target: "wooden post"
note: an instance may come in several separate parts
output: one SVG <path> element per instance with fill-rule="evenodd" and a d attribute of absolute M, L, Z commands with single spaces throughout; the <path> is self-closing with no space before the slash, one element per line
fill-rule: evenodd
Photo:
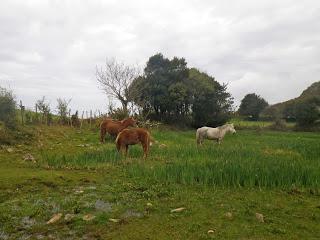
<path fill-rule="evenodd" d="M 22 101 L 20 99 L 20 103 L 19 107 L 20 105 L 21 117 L 22 125 L 24 125 L 24 116 L 25 106 L 22 105 Z"/>
<path fill-rule="evenodd" d="M 38 108 L 36 103 L 35 108 L 35 117 L 37 122 L 38 122 L 38 118 L 37 109 Z"/>
<path fill-rule="evenodd" d="M 81 130 L 82 127 L 84 114 L 84 111 L 82 111 L 81 121 L 80 128 Z"/>
<path fill-rule="evenodd" d="M 92 119 L 92 110 L 90 110 L 90 121 L 89 119 L 90 123 L 90 127 L 91 129 Z"/>
<path fill-rule="evenodd" d="M 69 124 L 72 128 L 72 123 L 71 114 L 71 110 L 70 108 L 68 113 L 69 117 Z"/>

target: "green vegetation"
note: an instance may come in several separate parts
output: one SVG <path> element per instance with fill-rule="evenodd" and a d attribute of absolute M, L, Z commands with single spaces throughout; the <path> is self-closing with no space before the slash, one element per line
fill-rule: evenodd
<path fill-rule="evenodd" d="M 30 129 L 35 137 L 29 144 L 2 146 L 0 153 L 0 238 L 5 239 L 29 238 L 34 239 L 48 238 L 73 239 L 256 239 L 315 239 L 319 236 L 320 206 L 320 161 L 320 136 L 315 133 L 282 132 L 242 130 L 235 135 L 227 135 L 221 146 L 207 140 L 202 148 L 196 148 L 194 131 L 151 130 L 153 137 L 159 142 L 152 146 L 150 158 L 143 160 L 141 146 L 130 147 L 128 158 L 119 156 L 111 139 L 105 144 L 98 143 L 98 131 L 86 129 L 78 130 L 66 127 L 47 127 L 43 126 Z M 63 213 L 62 218 L 53 224 L 45 224 L 55 213 Z M 34 157 L 34 161 L 23 160 L 28 153 Z M 87 221 L 82 219 L 91 213 L 95 219 Z M 185 207 L 181 212 L 171 213 L 170 210 Z M 256 217 L 256 213 L 262 214 L 264 218 L 263 222 Z M 71 220 L 64 219 L 71 214 Z"/>
<path fill-rule="evenodd" d="M 268 104 L 265 99 L 254 93 L 250 93 L 252 94 L 247 94 L 242 100 L 238 111 L 240 115 L 244 116 L 251 120 L 258 120 L 260 114 L 263 110 L 265 108 L 269 105 Z"/>
<path fill-rule="evenodd" d="M 213 77 L 194 68 L 189 69 L 184 58 L 175 57 L 170 60 L 161 54 L 157 54 L 150 57 L 144 70 L 144 75 L 137 78 L 132 82 L 128 91 L 131 95 L 134 103 L 141 108 L 143 113 L 148 114 L 151 119 L 154 120 L 177 125 L 194 126 L 199 127 L 204 125 L 215 126 L 224 124 L 230 117 L 230 113 L 233 101 L 231 96 L 227 91 L 227 86 L 219 83 Z"/>
<path fill-rule="evenodd" d="M 13 129 L 16 125 L 16 113 L 15 106 L 16 104 L 14 96 L 12 92 L 4 88 L 0 87 L 0 122 L 1 120 L 4 124 L 6 128 L 8 128 Z"/>

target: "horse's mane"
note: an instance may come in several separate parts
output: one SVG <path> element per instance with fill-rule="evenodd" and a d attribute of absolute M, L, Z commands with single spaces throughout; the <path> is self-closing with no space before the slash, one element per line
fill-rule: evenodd
<path fill-rule="evenodd" d="M 221 126 L 220 126 L 216 128 L 222 129 L 226 128 L 232 125 L 228 123 L 229 124 L 225 124 Z"/>

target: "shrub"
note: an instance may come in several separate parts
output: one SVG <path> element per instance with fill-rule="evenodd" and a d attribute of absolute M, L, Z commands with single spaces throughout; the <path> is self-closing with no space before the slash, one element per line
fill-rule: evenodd
<path fill-rule="evenodd" d="M 5 125 L 5 127 L 12 129 L 16 127 L 16 105 L 15 98 L 12 92 L 4 88 L 1 88 L 0 86 L 0 121 L 3 121 Z"/>
<path fill-rule="evenodd" d="M 295 108 L 295 115 L 298 127 L 310 127 L 315 125 L 316 123 L 320 118 L 320 98 L 314 97 L 302 102 L 298 103 Z"/>
<path fill-rule="evenodd" d="M 129 117 L 129 111 L 125 109 L 119 108 L 114 109 L 111 105 L 109 108 L 109 114 L 108 112 L 109 117 L 111 117 L 113 119 L 123 120 L 124 119 L 128 117 Z"/>

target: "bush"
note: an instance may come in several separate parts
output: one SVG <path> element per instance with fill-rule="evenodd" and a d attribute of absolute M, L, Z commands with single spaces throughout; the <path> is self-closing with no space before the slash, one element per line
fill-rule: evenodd
<path fill-rule="evenodd" d="M 320 98 L 314 97 L 302 102 L 298 103 L 295 108 L 295 115 L 298 127 L 308 127 L 315 126 L 316 122 L 320 120 Z"/>
<path fill-rule="evenodd" d="M 108 115 L 113 119 L 122 120 L 129 117 L 129 111 L 125 109 L 119 108 L 114 109 L 111 105 L 109 108 L 109 110 Z"/>
<path fill-rule="evenodd" d="M 16 104 L 14 96 L 12 92 L 13 91 L 8 91 L 7 89 L 3 88 L 0 87 L 0 121 L 3 121 L 5 125 L 6 128 L 8 128 L 12 129 L 16 127 Z"/>
<path fill-rule="evenodd" d="M 34 129 L 30 128 L 31 127 L 25 128 L 27 127 L 16 126 L 15 129 L 11 129 L 5 128 L 0 124 L 0 145 L 13 145 L 19 143 L 24 143 L 28 144 L 29 143 L 35 138 L 35 134 Z"/>

